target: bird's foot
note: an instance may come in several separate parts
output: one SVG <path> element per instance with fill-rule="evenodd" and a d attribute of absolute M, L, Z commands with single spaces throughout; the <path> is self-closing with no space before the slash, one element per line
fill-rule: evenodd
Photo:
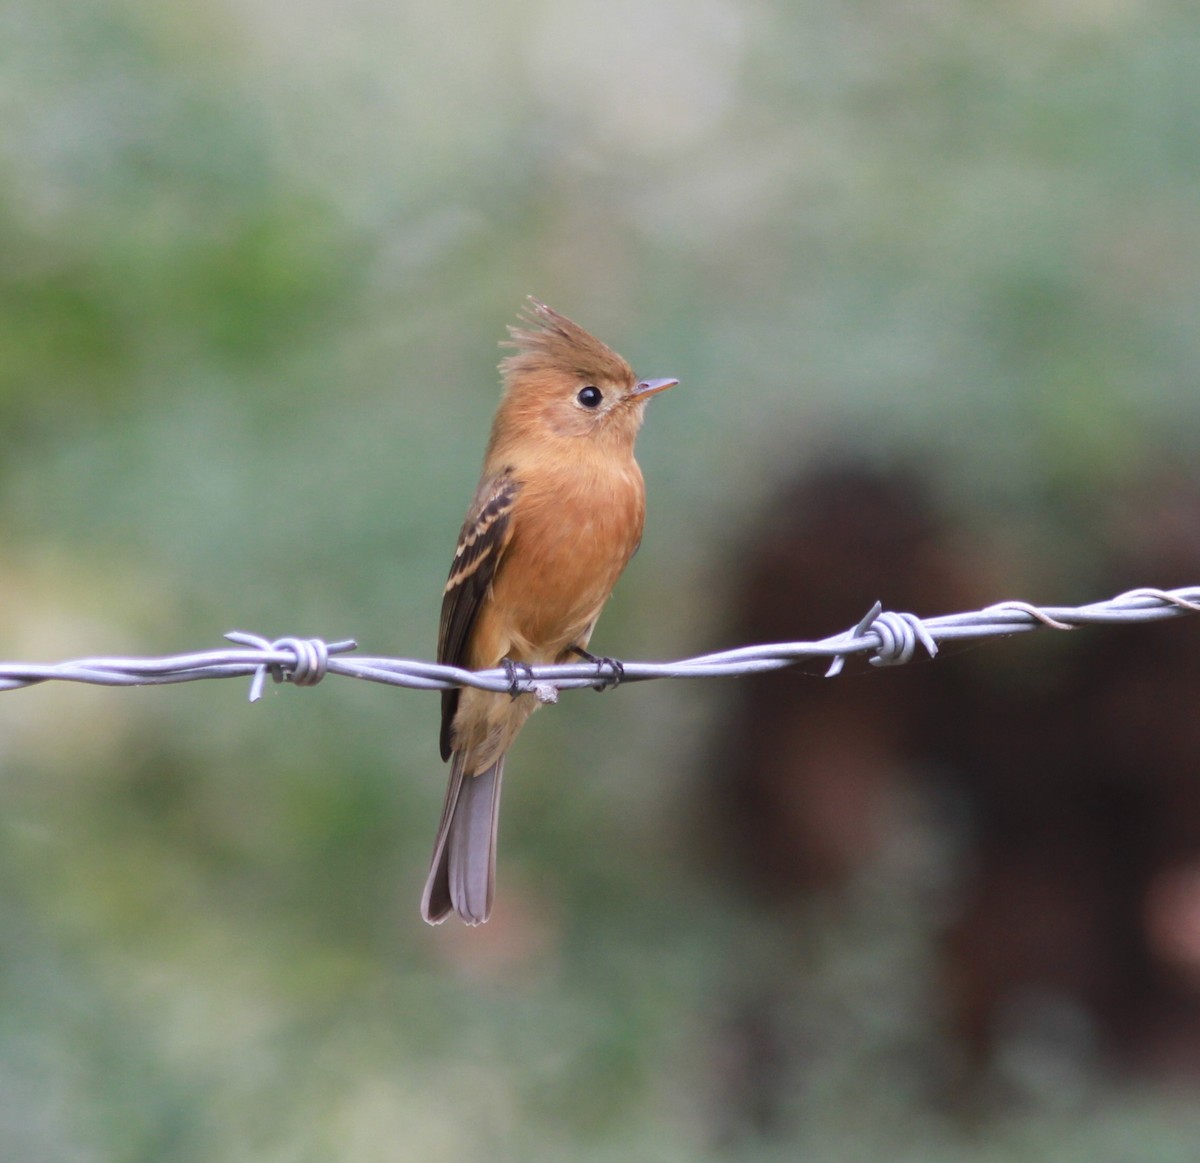
<path fill-rule="evenodd" d="M 584 660 L 596 664 L 599 677 L 597 682 L 593 686 L 593 690 L 602 691 L 612 689 L 619 685 L 624 679 L 624 665 L 620 660 L 611 657 L 594 655 L 578 645 L 570 647 L 571 652 Z"/>
<path fill-rule="evenodd" d="M 526 692 L 522 684 L 533 684 L 534 680 L 532 668 L 528 663 L 515 661 L 506 657 L 502 661 L 509 683 L 508 692 L 511 698 L 515 699 Z M 524 670 L 524 677 L 519 677 L 519 670 Z"/>

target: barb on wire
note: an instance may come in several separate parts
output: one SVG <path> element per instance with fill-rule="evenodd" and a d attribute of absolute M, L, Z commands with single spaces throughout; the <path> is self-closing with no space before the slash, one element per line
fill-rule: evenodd
<path fill-rule="evenodd" d="M 1000 637 L 1043 629 L 1066 631 L 1082 626 L 1144 623 L 1200 613 L 1200 585 L 1170 590 L 1142 588 L 1081 607 L 1040 607 L 1021 601 L 1002 602 L 980 610 L 926 618 L 884 610 L 877 602 L 853 629 L 813 642 L 792 642 L 747 646 L 668 663 L 591 661 L 521 667 L 514 677 L 505 667 L 475 672 L 420 660 L 380 657 L 342 657 L 358 646 L 352 639 L 336 642 L 288 637 L 272 640 L 239 631 L 225 636 L 240 647 L 159 658 L 87 658 L 54 664 L 0 663 L 0 692 L 55 681 L 121 686 L 157 685 L 217 678 L 251 678 L 250 701 L 260 699 L 268 674 L 276 681 L 312 686 L 330 673 L 414 689 L 438 691 L 464 685 L 497 692 L 533 692 L 541 702 L 555 702 L 560 690 L 651 679 L 727 677 L 769 672 L 812 659 L 829 659 L 828 678 L 839 674 L 849 656 L 863 654 L 877 667 L 910 662 L 921 648 L 930 658 L 937 655 L 940 643 Z"/>

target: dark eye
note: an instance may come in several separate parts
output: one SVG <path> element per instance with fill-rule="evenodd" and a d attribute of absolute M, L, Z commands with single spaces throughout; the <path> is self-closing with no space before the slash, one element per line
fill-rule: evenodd
<path fill-rule="evenodd" d="M 578 402 L 583 406 L 589 409 L 593 409 L 599 406 L 603 399 L 603 395 L 597 387 L 588 385 L 584 387 L 578 392 L 577 397 Z"/>

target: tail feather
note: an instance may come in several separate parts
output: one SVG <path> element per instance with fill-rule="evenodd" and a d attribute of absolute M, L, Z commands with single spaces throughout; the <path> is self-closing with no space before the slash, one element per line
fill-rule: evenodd
<path fill-rule="evenodd" d="M 484 923 L 490 915 L 494 890 L 498 813 L 504 761 L 503 755 L 490 767 L 474 776 L 464 775 L 465 757 L 464 752 L 454 752 L 447 792 L 431 865 L 422 900 L 422 916 L 431 924 L 439 923 L 455 910 L 468 925 Z"/>

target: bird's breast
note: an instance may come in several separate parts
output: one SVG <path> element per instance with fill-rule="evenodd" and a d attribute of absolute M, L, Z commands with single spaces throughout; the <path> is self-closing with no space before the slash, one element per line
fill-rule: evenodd
<path fill-rule="evenodd" d="M 551 662 L 572 645 L 585 645 L 591 629 L 618 578 L 640 541 L 644 520 L 644 484 L 635 462 L 617 467 L 579 463 L 557 473 L 534 477 L 524 482 L 514 520 L 513 538 L 493 585 L 492 609 L 506 612 L 506 634 L 510 639 L 509 656 Z"/>

